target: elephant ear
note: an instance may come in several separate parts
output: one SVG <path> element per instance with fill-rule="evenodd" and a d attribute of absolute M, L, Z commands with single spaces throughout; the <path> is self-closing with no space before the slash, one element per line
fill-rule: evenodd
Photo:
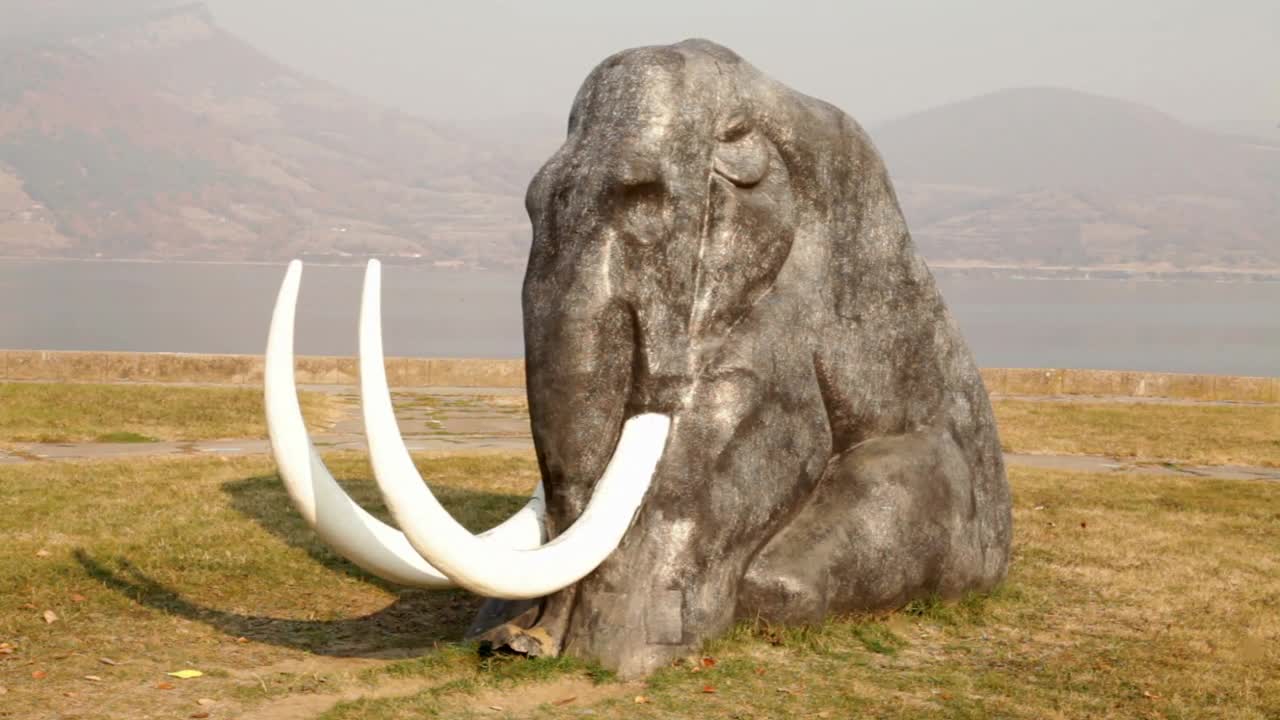
<path fill-rule="evenodd" d="M 841 120 L 839 166 L 834 173 L 842 196 L 833 211 L 836 222 L 836 234 L 832 247 L 832 283 L 835 309 L 838 317 L 858 323 L 863 320 L 869 303 L 878 298 L 908 299 L 901 291 L 919 285 L 921 272 L 928 274 L 922 262 L 918 262 L 905 220 L 883 160 L 862 128 L 845 115 Z"/>
<path fill-rule="evenodd" d="M 718 143 L 713 155 L 713 168 L 715 172 L 738 187 L 746 188 L 754 187 L 764 178 L 768 171 L 771 155 L 768 143 L 764 135 L 755 128 L 745 115 L 736 114 L 731 117 L 724 130 L 718 135 Z"/>

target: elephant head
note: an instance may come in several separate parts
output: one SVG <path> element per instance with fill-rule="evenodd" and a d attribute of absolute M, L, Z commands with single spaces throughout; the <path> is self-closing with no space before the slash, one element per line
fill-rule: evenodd
<path fill-rule="evenodd" d="M 528 402 L 542 482 L 526 509 L 486 535 L 472 536 L 442 510 L 417 476 L 395 428 L 382 365 L 376 263 L 371 264 L 361 320 L 362 392 L 374 473 L 404 534 L 373 520 L 338 490 L 307 441 L 293 391 L 290 346 L 298 267 L 291 267 L 278 303 L 268 350 L 267 399 L 273 450 L 295 501 L 312 525 L 353 561 L 389 579 L 427 586 L 459 585 L 495 599 L 476 629 L 521 648 L 585 656 L 628 675 L 640 674 L 692 650 L 742 617 L 811 623 L 831 613 L 892 606 L 929 593 L 948 596 L 991 587 L 1005 575 L 1011 530 L 1009 494 L 989 401 L 975 365 L 911 239 L 881 160 L 861 128 L 840 110 L 774 82 L 724 47 L 694 39 L 676 45 L 630 49 L 605 60 L 589 75 L 573 104 L 566 140 L 530 183 L 526 203 L 534 230 L 523 296 Z"/>

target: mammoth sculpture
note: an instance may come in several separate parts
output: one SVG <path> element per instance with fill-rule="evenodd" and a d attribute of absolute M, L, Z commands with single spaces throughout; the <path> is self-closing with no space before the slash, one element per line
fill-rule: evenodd
<path fill-rule="evenodd" d="M 618 52 L 593 70 L 575 98 L 564 143 L 532 180 L 525 200 L 534 231 L 523 291 L 528 401 L 542 483 L 523 510 L 487 534 L 471 535 L 440 506 L 415 470 L 395 425 L 382 358 L 378 264 L 370 262 L 360 316 L 361 392 L 372 466 L 399 531 L 366 514 L 334 483 L 306 435 L 294 390 L 291 343 L 300 265 L 291 265 L 277 302 L 267 349 L 266 401 L 273 452 L 295 505 L 322 537 L 351 561 L 388 580 L 423 587 L 461 586 L 490 599 L 473 630 L 535 652 L 581 655 L 628 676 L 644 674 L 746 618 L 804 624 L 834 613 L 892 607 L 925 595 L 955 596 L 991 588 L 1006 575 L 1011 535 L 1010 497 L 992 411 L 978 371 L 909 235 L 883 163 L 862 129 L 842 111 L 772 81 L 725 47 L 702 40 Z"/>

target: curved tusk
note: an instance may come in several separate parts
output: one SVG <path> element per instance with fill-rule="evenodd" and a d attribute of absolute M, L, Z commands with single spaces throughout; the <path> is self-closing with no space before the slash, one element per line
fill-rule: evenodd
<path fill-rule="evenodd" d="M 368 262 L 362 299 L 359 329 L 359 340 L 361 400 L 367 441 L 372 455 L 375 447 L 396 447 L 406 460 L 410 457 L 399 430 L 387 381 L 381 330 L 381 285 L 380 262 L 375 259 Z M 527 549 L 539 547 L 545 539 L 545 506 L 543 485 L 540 481 L 526 505 L 505 522 L 479 535 L 478 539 L 510 548 Z M 407 474 L 401 479 L 405 482 L 424 482 L 409 458 Z M 403 467 L 397 466 L 387 472 L 405 472 Z"/>
<path fill-rule="evenodd" d="M 297 260 L 291 262 L 279 292 L 271 323 L 265 359 L 264 392 L 266 419 L 272 452 L 291 500 L 304 519 L 329 546 L 356 565 L 381 578 L 404 585 L 427 588 L 448 588 L 456 586 L 448 577 L 422 559 L 402 533 L 372 516 L 351 499 L 333 478 L 310 441 L 297 399 L 294 377 L 293 343 L 295 311 L 302 266 Z M 541 497 L 538 493 L 529 505 L 541 508 Z"/>
<path fill-rule="evenodd" d="M 361 311 L 360 332 L 363 409 L 373 471 L 386 502 L 412 547 L 461 586 L 483 596 L 510 599 L 539 598 L 568 586 L 594 570 L 622 541 L 647 491 L 664 448 L 671 421 L 668 416 L 653 413 L 634 416 L 625 423 L 613 455 L 581 516 L 560 537 L 535 549 L 517 549 L 483 541 L 456 522 L 440 504 L 420 477 L 399 433 L 385 389 L 380 320 L 380 264 L 375 260 L 368 264 Z"/>

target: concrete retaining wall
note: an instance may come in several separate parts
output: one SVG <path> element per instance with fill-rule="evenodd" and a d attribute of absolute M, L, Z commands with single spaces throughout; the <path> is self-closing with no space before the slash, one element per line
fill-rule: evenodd
<path fill-rule="evenodd" d="M 989 392 L 996 395 L 1069 396 L 1099 396 L 1179 399 L 1183 400 L 1280 403 L 1280 378 L 1151 372 L 1074 369 L 1004 369 L 986 368 L 982 373 Z"/>
<path fill-rule="evenodd" d="M 193 383 L 260 385 L 263 378 L 263 356 L 164 353 L 23 351 L 0 351 L 0 379 L 31 381 Z M 387 374 L 390 385 L 402 387 L 440 386 L 473 387 L 523 387 L 525 378 L 523 360 L 398 358 L 387 358 Z M 358 384 L 358 363 L 354 357 L 301 356 L 295 362 L 297 384 L 325 384 L 354 385 Z"/>
<path fill-rule="evenodd" d="M 0 379 L 36 381 L 197 383 L 261 385 L 263 373 L 262 356 L 111 352 L 0 351 Z M 989 368 L 982 371 L 988 390 L 994 395 L 1090 395 L 1220 401 L 1280 403 L 1280 378 L 1248 377 L 1149 372 L 1066 369 L 1011 369 Z M 400 387 L 524 387 L 523 360 L 426 358 L 387 358 L 389 384 Z M 296 359 L 296 376 L 298 384 L 358 384 L 356 358 L 304 356 Z"/>

